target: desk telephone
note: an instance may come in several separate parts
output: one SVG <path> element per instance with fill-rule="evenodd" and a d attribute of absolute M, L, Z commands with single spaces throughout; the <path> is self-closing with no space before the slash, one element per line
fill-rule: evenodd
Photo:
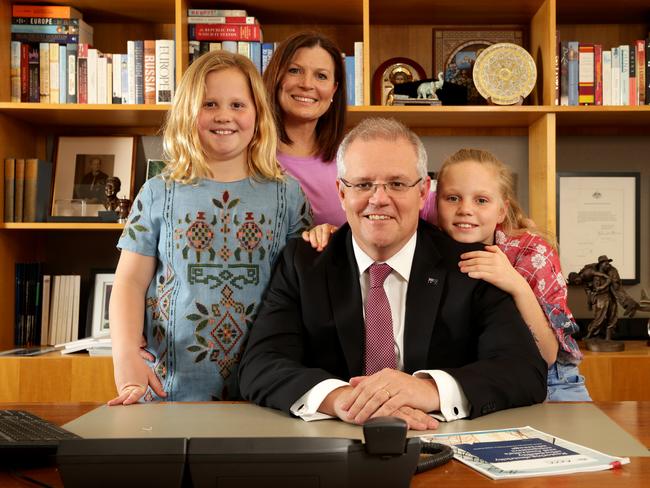
<path fill-rule="evenodd" d="M 79 439 L 62 441 L 56 456 L 64 486 L 72 488 L 87 486 L 90 479 L 96 487 L 133 486 L 185 487 L 263 487 L 302 488 L 355 487 L 366 486 L 394 488 L 408 487 L 413 474 L 429 469 L 449 461 L 454 456 L 450 448 L 439 444 L 423 443 L 418 437 L 406 439 L 407 425 L 401 418 L 383 417 L 367 421 L 363 427 L 365 441 L 335 438 L 291 437 L 281 438 L 239 438 L 141 439 Z M 434 454 L 427 458 L 420 458 L 420 452 Z"/>

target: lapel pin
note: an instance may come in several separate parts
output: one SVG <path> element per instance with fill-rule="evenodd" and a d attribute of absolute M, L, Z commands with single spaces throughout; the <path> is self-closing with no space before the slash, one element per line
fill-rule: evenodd
<path fill-rule="evenodd" d="M 434 286 L 438 284 L 438 279 L 430 277 L 427 280 L 427 284 L 431 284 L 434 285 Z"/>

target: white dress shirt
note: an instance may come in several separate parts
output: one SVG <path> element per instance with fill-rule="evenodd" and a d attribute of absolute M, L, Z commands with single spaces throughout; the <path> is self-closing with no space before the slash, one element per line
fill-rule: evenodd
<path fill-rule="evenodd" d="M 408 242 L 394 255 L 385 262 L 393 269 L 384 282 L 384 287 L 390 304 L 393 326 L 394 341 L 397 369 L 403 370 L 404 362 L 404 322 L 406 298 L 409 278 L 415 250 L 417 234 L 414 234 Z M 435 412 L 430 415 L 441 421 L 450 421 L 466 417 L 469 413 L 469 403 L 457 381 L 449 374 L 440 370 L 420 370 L 413 374 L 418 377 L 430 377 L 435 381 L 440 397 L 440 412 Z M 331 416 L 318 412 L 318 408 L 329 393 L 338 388 L 350 384 L 338 379 L 328 379 L 317 384 L 297 400 L 290 409 L 293 414 L 307 421 L 333 418 Z M 353 236 L 353 250 L 359 270 L 359 277 L 363 303 L 365 302 L 369 285 L 369 275 L 367 270 L 374 262 L 359 246 Z"/>

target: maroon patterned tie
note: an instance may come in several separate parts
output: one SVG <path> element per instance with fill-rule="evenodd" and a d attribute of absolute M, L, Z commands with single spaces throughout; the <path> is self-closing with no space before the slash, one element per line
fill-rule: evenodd
<path fill-rule="evenodd" d="M 389 302 L 383 286 L 385 280 L 392 270 L 390 266 L 384 263 L 374 263 L 368 268 L 370 279 L 370 287 L 368 291 L 365 306 L 365 355 L 364 360 L 365 374 L 370 375 L 379 371 L 384 368 L 396 368 L 396 362 L 391 310 Z"/>

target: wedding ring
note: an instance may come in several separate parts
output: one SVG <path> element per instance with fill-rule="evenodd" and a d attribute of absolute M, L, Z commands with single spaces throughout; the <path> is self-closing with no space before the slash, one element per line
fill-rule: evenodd
<path fill-rule="evenodd" d="M 383 388 L 382 390 L 386 392 L 388 396 L 388 400 L 389 399 L 393 396 L 391 394 L 387 389 Z"/>

